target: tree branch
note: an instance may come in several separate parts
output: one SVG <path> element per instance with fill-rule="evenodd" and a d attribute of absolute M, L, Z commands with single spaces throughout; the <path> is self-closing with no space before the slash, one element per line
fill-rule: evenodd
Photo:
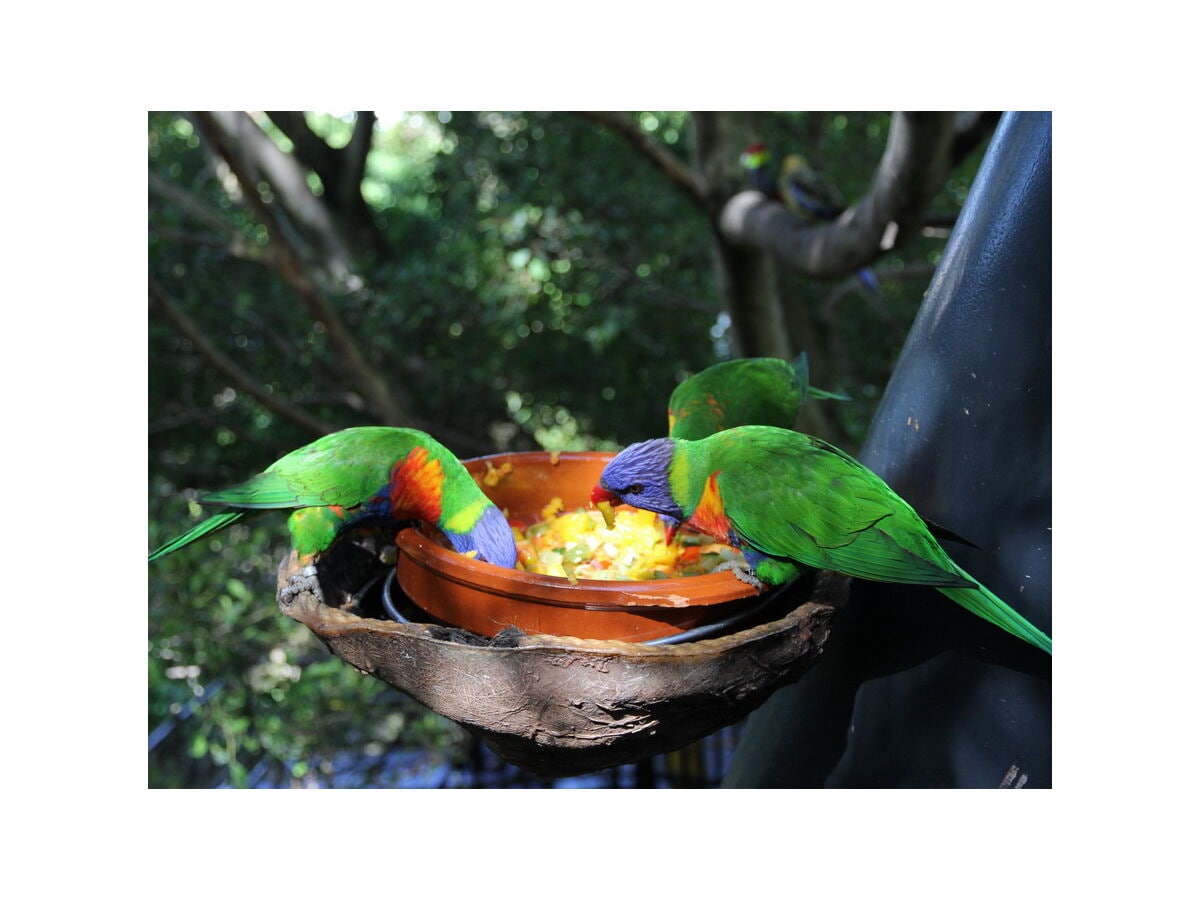
<path fill-rule="evenodd" d="M 279 395 L 266 390 L 254 377 L 224 353 L 170 297 L 156 280 L 149 279 L 149 297 L 152 307 L 161 311 L 175 330 L 193 344 L 199 354 L 203 357 L 239 391 L 253 398 L 265 408 L 279 416 L 317 434 L 325 434 L 335 430 L 323 421 L 292 404 L 286 403 Z M 465 455 L 494 452 L 495 445 L 481 438 L 460 432 L 438 423 L 432 423 L 415 416 L 408 416 L 405 424 L 426 432 Z M 324 396 L 311 398 L 323 402 L 340 401 L 351 407 L 356 408 L 349 398 Z M 151 426 L 151 432 L 159 429 Z"/>
<path fill-rule="evenodd" d="M 246 125 L 270 143 L 258 127 L 244 114 L 194 113 L 202 132 L 213 147 L 228 163 L 241 184 L 246 200 L 259 220 L 267 227 L 270 238 L 269 248 L 277 270 L 308 308 L 312 316 L 323 324 L 333 347 L 372 411 L 385 424 L 398 426 L 410 423 L 411 417 L 396 401 L 386 382 L 365 358 L 353 336 L 323 292 L 319 289 L 302 262 L 301 257 L 273 206 L 265 201 L 258 190 L 255 161 L 238 150 L 246 145 L 234 144 L 233 136 L 247 131 Z M 274 153 L 279 150 L 271 143 Z M 239 119 L 229 120 L 235 114 Z"/>
<path fill-rule="evenodd" d="M 274 124 L 292 143 L 294 155 L 299 162 L 316 173 L 329 193 L 335 192 L 339 176 L 340 161 L 338 151 L 315 133 L 308 125 L 303 112 L 299 111 L 267 111 L 266 114 Z"/>
<path fill-rule="evenodd" d="M 204 135 L 231 167 L 242 186 L 246 201 L 265 224 L 281 237 L 285 222 L 260 195 L 259 184 L 264 181 L 269 185 L 278 207 L 287 214 L 287 219 L 309 239 L 309 245 L 319 252 L 318 265 L 341 282 L 347 280 L 352 266 L 352 255 L 342 239 L 336 224 L 327 208 L 309 187 L 305 170 L 296 157 L 286 153 L 244 112 L 219 112 L 192 112 Z"/>
<path fill-rule="evenodd" d="M 351 139 L 340 152 L 344 161 L 342 182 L 338 189 L 338 207 L 348 212 L 352 210 L 355 217 L 370 218 L 362 193 L 362 182 L 365 176 L 367 158 L 372 146 L 376 116 L 373 111 L 357 112 Z"/>
<path fill-rule="evenodd" d="M 621 136 L 662 171 L 678 187 L 702 209 L 706 209 L 705 190 L 698 177 L 690 168 L 643 131 L 630 114 L 622 112 L 594 111 L 583 111 L 576 114 L 599 124 Z"/>
<path fill-rule="evenodd" d="M 331 207 L 355 227 L 370 226 L 370 214 L 362 195 L 361 186 L 366 167 L 366 160 L 372 145 L 376 115 L 371 111 L 356 111 L 351 138 L 344 147 L 336 148 L 330 145 L 310 128 L 303 112 L 283 111 L 267 111 L 266 116 L 292 141 L 296 158 L 318 175 L 325 188 L 325 196 Z"/>
<path fill-rule="evenodd" d="M 149 234 L 169 242 L 205 247 L 223 252 L 235 259 L 262 264 L 267 262 L 266 256 L 260 247 L 236 234 L 228 240 L 216 236 L 188 232 L 177 229 L 169 229 L 149 228 Z"/>
<path fill-rule="evenodd" d="M 170 299 L 163 287 L 152 277 L 149 282 L 149 297 L 152 307 L 161 311 L 176 330 L 193 344 L 198 352 L 239 391 L 252 397 L 265 408 L 279 416 L 319 435 L 328 433 L 333 430 L 326 423 L 310 414 L 283 401 L 278 395 L 266 390 L 261 383 L 220 350 L 202 331 L 188 315 Z"/>
<path fill-rule="evenodd" d="M 850 273 L 919 234 L 927 205 L 944 183 L 951 166 L 951 149 L 955 134 L 953 113 L 899 113 L 894 114 L 887 144 L 869 191 L 831 224 L 812 224 L 793 215 L 786 207 L 753 190 L 733 195 L 720 213 L 719 226 L 723 235 L 735 245 L 765 250 L 783 262 L 813 277 L 834 277 Z"/>
<path fill-rule="evenodd" d="M 698 165 L 707 194 L 704 206 L 714 236 L 716 277 L 720 294 L 724 297 L 733 326 L 733 337 L 739 354 L 747 356 L 770 356 L 791 359 L 793 355 L 774 262 L 764 255 L 723 239 L 718 224 L 717 215 L 725 198 L 742 177 L 738 164 L 739 148 L 745 145 L 749 124 L 746 115 L 698 111 L 692 113 L 692 124 Z"/>
<path fill-rule="evenodd" d="M 164 178 L 151 169 L 148 174 L 148 188 L 151 197 L 158 197 L 176 206 L 183 212 L 203 225 L 219 233 L 235 236 L 239 232 L 233 225 L 190 193 L 172 182 Z"/>

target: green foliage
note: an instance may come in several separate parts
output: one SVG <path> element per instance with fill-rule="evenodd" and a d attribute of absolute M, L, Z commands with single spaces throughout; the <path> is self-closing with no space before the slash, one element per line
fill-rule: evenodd
<path fill-rule="evenodd" d="M 467 739 L 460 729 L 376 680 L 363 676 L 332 656 L 311 633 L 280 614 L 274 602 L 275 570 L 287 547 L 283 516 L 264 516 L 155 562 L 149 569 L 148 731 L 167 723 L 175 726 L 149 754 L 148 784 L 152 787 L 243 785 L 252 769 L 279 782 L 302 783 L 312 767 L 328 767 L 339 752 L 377 753 L 396 745 L 424 747 L 453 759 L 461 756 Z M 195 523 L 168 503 L 156 504 L 150 536 L 153 543 Z M 192 711 L 184 711 L 215 685 L 220 686 Z"/>
<path fill-rule="evenodd" d="M 397 227 L 405 251 L 371 279 L 381 297 L 371 310 L 371 322 L 385 335 L 403 334 L 420 353 L 421 366 L 405 371 L 419 413 L 448 416 L 457 429 L 483 434 L 511 424 L 535 438 L 544 422 L 566 409 L 580 432 L 611 442 L 659 428 L 664 397 L 647 396 L 648 374 L 659 369 L 664 351 L 687 366 L 705 358 L 707 330 L 717 313 L 717 300 L 709 283 L 705 225 L 672 190 L 663 192 L 653 170 L 610 135 L 574 118 L 541 114 L 449 114 L 423 121 L 442 136 L 437 151 L 408 183 L 425 204 L 407 201 L 401 193 L 386 216 L 388 230 Z M 619 166 L 572 165 L 573 160 L 618 160 Z M 674 267 L 686 273 L 670 282 L 656 275 Z M 679 315 L 693 303 L 703 315 Z"/>
<path fill-rule="evenodd" d="M 379 232 L 372 246 L 356 245 L 355 279 L 319 282 L 366 357 L 406 411 L 465 439 L 444 441 L 464 457 L 499 447 L 612 448 L 666 432 L 666 400 L 678 381 L 730 353 L 713 267 L 713 235 L 706 214 L 621 136 L 582 117 L 558 113 L 409 113 L 379 120 L 361 191 Z M 287 544 L 283 517 L 263 516 L 157 562 L 149 571 L 149 729 L 174 721 L 174 729 L 150 755 L 150 785 L 244 784 L 257 766 L 301 780 L 344 750 L 420 745 L 451 755 L 463 752 L 463 731 L 337 660 L 304 629 L 277 613 L 274 572 Z M 249 210 L 230 171 L 210 153 L 193 122 L 179 113 L 152 113 L 149 117 L 149 274 L 198 330 L 273 396 L 335 428 L 376 423 L 321 323 L 270 264 L 267 230 Z M 317 436 L 236 389 L 192 340 L 153 311 L 148 322 L 150 548 L 195 523 L 197 494 L 240 481 Z M 883 298 L 869 301 L 832 283 L 786 277 L 786 298 L 812 312 L 829 367 L 811 372 L 814 384 L 852 394 L 854 402 L 829 405 L 842 433 L 861 438 L 928 279 L 884 279 Z M 866 189 L 887 137 L 887 114 L 763 114 L 761 136 L 781 153 L 800 149 L 851 199 Z M 689 164 L 686 113 L 642 112 L 637 117 L 642 130 Z M 943 241 L 926 238 L 877 264 L 881 275 L 935 259 Z M 308 124 L 334 147 L 344 147 L 353 129 L 350 117 L 309 113 Z M 953 213 L 960 205 L 976 163 L 952 177 L 934 209 Z M 285 152 L 292 145 L 261 115 L 259 120 Z M 179 715 L 219 680 L 220 688 L 184 718 Z M 308 184 L 323 198 L 330 188 L 312 175 Z M 258 193 L 274 203 L 269 184 Z"/>

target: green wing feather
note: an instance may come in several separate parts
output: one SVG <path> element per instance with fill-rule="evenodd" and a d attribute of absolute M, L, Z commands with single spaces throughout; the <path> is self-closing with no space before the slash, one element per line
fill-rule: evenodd
<path fill-rule="evenodd" d="M 721 433 L 699 443 L 706 444 L 707 470 L 719 472 L 718 484 L 726 515 L 743 540 L 762 553 L 864 579 L 935 587 L 970 611 L 1049 653 L 1052 645 L 1048 637 L 957 565 L 937 542 L 918 514 L 877 475 L 841 450 L 810 436 L 775 428 L 747 427 Z"/>
<path fill-rule="evenodd" d="M 236 486 L 208 494 L 201 498 L 201 502 L 255 509 L 277 509 L 313 506 L 356 506 L 369 500 L 387 481 L 392 466 L 414 448 L 420 446 L 433 450 L 433 440 L 422 432 L 410 429 L 367 426 L 348 429 L 325 436 L 284 456 L 261 473 Z"/>
<path fill-rule="evenodd" d="M 392 466 L 419 445 L 425 448 L 449 470 L 462 469 L 455 457 L 431 437 L 419 430 L 366 425 L 329 434 L 282 457 L 261 473 L 236 486 L 204 495 L 201 503 L 235 507 L 237 511 L 221 511 L 150 553 L 150 562 L 228 526 L 246 516 L 245 510 L 293 509 L 336 506 L 351 508 L 365 504 L 387 483 Z M 344 521 L 341 516 L 300 517 L 291 523 L 294 547 L 319 553 L 331 543 Z M 460 476 L 471 478 L 464 470 Z M 453 459 L 454 467 L 445 464 Z"/>
<path fill-rule="evenodd" d="M 721 473 L 718 481 L 727 514 L 740 535 L 755 548 L 768 555 L 792 559 L 812 567 L 830 569 L 861 578 L 912 584 L 967 586 L 974 583 L 962 578 L 911 507 L 868 469 L 832 445 L 800 433 L 747 427 L 716 443 L 709 464 Z"/>

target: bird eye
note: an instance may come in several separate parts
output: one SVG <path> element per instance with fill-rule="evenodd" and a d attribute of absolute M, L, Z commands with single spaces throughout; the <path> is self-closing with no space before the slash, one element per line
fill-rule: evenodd
<path fill-rule="evenodd" d="M 644 490 L 644 486 L 639 483 L 634 483 L 628 487 L 627 492 L 628 494 L 637 495 L 641 494 Z"/>

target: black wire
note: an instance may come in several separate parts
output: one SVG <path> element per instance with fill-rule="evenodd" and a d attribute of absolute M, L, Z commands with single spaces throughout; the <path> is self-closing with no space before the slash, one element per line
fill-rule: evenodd
<path fill-rule="evenodd" d="M 776 592 L 772 591 L 762 596 L 758 603 L 745 605 L 735 613 L 715 622 L 708 623 L 689 630 L 640 643 L 650 646 L 663 646 L 700 640 L 717 634 L 746 619 L 759 612 L 775 599 Z M 383 608 L 392 620 L 405 624 L 415 624 L 400 612 L 392 596 L 392 585 L 396 582 L 394 574 L 384 582 L 382 594 Z"/>

